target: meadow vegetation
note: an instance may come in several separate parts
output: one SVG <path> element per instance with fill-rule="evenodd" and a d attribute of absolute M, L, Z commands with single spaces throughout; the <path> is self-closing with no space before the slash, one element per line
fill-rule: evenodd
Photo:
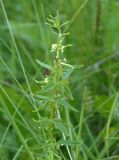
<path fill-rule="evenodd" d="M 23 0 L 0 0 L 0 160 L 119 160 L 119 80 L 119 33 L 119 1 L 117 0 L 58 0 L 31 0 L 27 1 Z"/>

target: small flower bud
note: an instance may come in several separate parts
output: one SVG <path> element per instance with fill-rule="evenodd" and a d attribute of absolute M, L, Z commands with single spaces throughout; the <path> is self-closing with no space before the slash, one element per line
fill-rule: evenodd
<path fill-rule="evenodd" d="M 57 47 L 57 44 L 52 44 L 52 47 L 51 52 L 52 52 L 56 51 Z"/>

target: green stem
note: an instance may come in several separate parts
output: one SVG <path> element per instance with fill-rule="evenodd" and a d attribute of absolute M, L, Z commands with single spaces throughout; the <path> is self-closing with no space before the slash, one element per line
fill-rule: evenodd
<path fill-rule="evenodd" d="M 60 59 L 59 58 L 55 61 L 57 62 L 53 64 L 55 64 L 56 72 L 56 77 L 55 82 L 56 84 L 60 81 L 60 77 L 61 78 L 63 73 L 62 66 L 60 63 Z M 58 104 L 56 104 L 57 112 L 57 116 L 60 121 L 61 119 L 60 113 L 59 109 Z M 66 147 L 70 160 L 73 160 L 71 154 L 69 147 L 66 145 Z M 56 87 L 55 90 L 56 93 L 60 95 L 61 94 L 59 88 Z M 61 44 L 61 40 L 59 36 L 58 43 L 59 41 L 59 46 L 63 45 Z M 66 137 L 64 133 L 62 132 L 63 139 L 66 140 Z M 58 54 L 59 52 L 59 48 L 57 52 Z M 55 98 L 57 96 L 55 93 Z"/>
<path fill-rule="evenodd" d="M 84 117 L 82 116 L 84 116 L 84 112 L 85 102 L 87 89 L 85 85 L 84 92 L 84 98 L 83 96 L 84 103 L 82 105 L 80 116 L 79 124 L 79 128 L 77 137 L 77 141 L 80 143 L 81 142 L 82 130 Z M 76 160 L 79 160 L 80 155 L 79 144 L 76 148 Z"/>

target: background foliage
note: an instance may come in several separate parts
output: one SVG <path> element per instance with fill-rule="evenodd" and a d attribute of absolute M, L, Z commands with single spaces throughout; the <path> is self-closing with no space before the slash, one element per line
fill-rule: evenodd
<path fill-rule="evenodd" d="M 30 96 L 31 90 L 33 94 L 39 89 L 34 80 L 35 79 L 41 80 L 49 73 L 36 64 L 35 59 L 39 59 L 48 64 L 52 64 L 52 56 L 50 52 L 51 46 L 56 40 L 55 36 L 45 23 L 47 18 L 50 14 L 55 15 L 58 9 L 62 21 L 70 20 L 68 28 L 67 28 L 71 35 L 65 39 L 66 43 L 72 43 L 73 47 L 65 49 L 65 56 L 70 64 L 84 64 L 83 68 L 75 71 L 70 78 L 70 86 L 74 99 L 71 103 L 79 112 L 70 112 L 70 119 L 77 138 L 78 128 L 82 125 L 81 136 L 79 140 L 80 146 L 80 160 L 86 159 L 91 160 L 113 159 L 118 160 L 119 158 L 119 111 L 119 80 L 118 82 L 119 74 L 118 67 L 119 69 L 119 43 L 119 16 L 118 12 L 119 8 L 119 0 L 89 0 L 86 4 L 84 0 L 58 0 L 31 0 L 27 1 L 23 0 L 19 1 L 15 0 L 3 0 L 5 10 L 3 10 L 3 6 L 1 5 L 0 6 L 0 159 L 3 160 L 15 159 L 25 160 L 28 155 L 22 145 L 25 143 L 29 149 L 39 155 L 37 141 L 32 141 L 33 135 L 39 136 L 38 126 L 33 122 L 32 118 L 35 116 L 33 112 L 33 102 Z M 14 38 L 11 35 L 9 28 L 10 24 Z M 86 87 L 86 95 L 84 100 L 85 85 Z M 7 14 L 8 18 L 8 23 L 5 14 Z M 19 153 L 18 154 L 17 158 L 14 157 Z M 63 154 L 67 157 L 66 153 Z"/>

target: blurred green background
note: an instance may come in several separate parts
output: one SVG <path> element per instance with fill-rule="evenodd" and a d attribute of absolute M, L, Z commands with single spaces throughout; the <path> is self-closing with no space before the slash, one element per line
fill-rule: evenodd
<path fill-rule="evenodd" d="M 73 73 L 70 79 L 70 86 L 75 100 L 71 104 L 80 111 L 83 102 L 84 86 L 87 85 L 87 94 L 85 108 L 85 122 L 83 132 L 83 140 L 86 146 L 92 147 L 90 152 L 94 153 L 95 159 L 98 159 L 95 150 L 94 143 L 96 145 L 101 156 L 99 160 L 107 157 L 105 146 L 106 127 L 109 126 L 108 130 L 109 132 L 109 151 L 110 157 L 117 156 L 115 160 L 119 160 L 119 122 L 119 92 L 118 94 L 119 86 L 119 25 L 119 0 L 90 0 L 86 1 L 82 0 L 21 0 L 4 0 L 4 9 L 0 0 L 0 160 L 11 160 L 21 146 L 19 139 L 11 120 L 8 118 L 10 114 L 19 127 L 25 139 L 29 138 L 31 135 L 27 128 L 26 124 L 23 121 L 18 113 L 13 117 L 16 107 L 24 118 L 35 132 L 37 132 L 32 120 L 33 112 L 32 103 L 25 95 L 29 94 L 29 89 L 33 92 L 37 91 L 38 87 L 34 81 L 34 79 L 41 80 L 45 77 L 46 71 L 36 64 L 35 59 L 39 59 L 44 62 L 50 64 L 52 63 L 52 56 L 50 52 L 52 44 L 56 42 L 56 37 L 46 24 L 46 18 L 50 15 L 56 15 L 56 11 L 58 10 L 62 21 L 70 20 L 67 30 L 71 34 L 65 39 L 65 43 L 71 43 L 73 46 L 65 50 L 65 56 L 69 64 L 83 64 L 84 68 L 78 69 Z M 77 127 L 79 120 L 79 113 L 71 113 L 71 120 L 74 126 Z M 27 155 L 23 152 L 18 159 L 25 160 Z M 8 108 L 9 112 L 6 111 L 5 106 Z M 6 19 L 5 14 L 7 14 L 8 20 Z M 27 92 L 24 93 L 21 87 Z M 87 132 L 87 127 L 91 131 Z M 10 31 L 9 25 L 12 27 Z M 29 146 L 33 145 L 31 142 Z M 90 160 L 92 158 L 86 158 Z M 13 38 L 11 35 L 12 32 Z"/>

